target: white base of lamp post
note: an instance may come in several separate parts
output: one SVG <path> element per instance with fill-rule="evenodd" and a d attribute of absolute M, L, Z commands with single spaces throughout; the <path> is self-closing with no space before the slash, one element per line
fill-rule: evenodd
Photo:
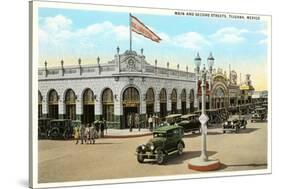
<path fill-rule="evenodd" d="M 214 160 L 216 159 L 208 159 L 207 161 L 203 161 L 202 159 L 198 157 L 199 158 L 194 158 L 189 161 L 188 164 L 188 168 L 193 170 L 200 171 L 211 171 L 220 169 L 220 167 L 221 165 L 219 160 L 218 159 Z"/>

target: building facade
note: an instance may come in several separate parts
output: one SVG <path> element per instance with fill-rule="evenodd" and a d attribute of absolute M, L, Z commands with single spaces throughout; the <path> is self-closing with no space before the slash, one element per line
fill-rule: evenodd
<path fill-rule="evenodd" d="M 83 65 L 80 58 L 75 66 L 64 66 L 63 59 L 59 67 L 49 67 L 45 61 L 45 67 L 38 70 L 38 117 L 77 119 L 85 123 L 90 123 L 98 119 L 106 119 L 108 127 L 124 129 L 122 128 L 128 128 L 128 116 L 138 117 L 140 125 L 143 126 L 149 116 L 156 115 L 160 118 L 172 113 L 180 113 L 184 114 L 194 111 L 197 107 L 195 102 L 196 96 L 196 77 L 194 73 L 188 72 L 188 66 L 185 71 L 180 70 L 179 65 L 174 69 L 169 68 L 170 64 L 168 62 L 166 68 L 157 66 L 157 60 L 152 64 L 148 63 L 143 54 L 143 49 L 139 55 L 134 51 L 127 51 L 120 55 L 117 47 L 117 53 L 112 61 L 101 63 L 100 58 L 97 58 L 97 63 L 93 65 Z"/>

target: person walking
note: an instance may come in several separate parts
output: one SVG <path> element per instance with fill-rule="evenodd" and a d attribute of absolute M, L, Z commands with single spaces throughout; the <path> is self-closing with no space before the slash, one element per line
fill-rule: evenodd
<path fill-rule="evenodd" d="M 149 130 L 152 131 L 152 116 L 150 115 L 148 119 L 149 126 Z"/>
<path fill-rule="evenodd" d="M 129 128 L 129 131 L 132 132 L 132 116 L 130 112 L 127 116 L 127 124 Z"/>
<path fill-rule="evenodd" d="M 90 144 L 94 144 L 95 142 L 95 129 L 94 124 L 91 124 L 89 130 L 89 136 Z"/>
<path fill-rule="evenodd" d="M 135 121 L 136 129 L 137 127 L 140 132 L 141 127 L 140 129 L 139 115 L 137 112 L 135 115 Z"/>
<path fill-rule="evenodd" d="M 104 131 L 105 127 L 104 122 L 102 119 L 100 126 L 101 134 L 100 132 L 100 137 L 103 138 L 104 136 Z"/>
<path fill-rule="evenodd" d="M 79 142 L 80 134 L 80 126 L 76 126 L 75 128 L 74 126 L 74 139 L 76 140 L 76 144 L 80 143 Z"/>
<path fill-rule="evenodd" d="M 89 133 L 90 135 L 90 124 L 87 124 L 86 128 L 85 129 L 85 134 L 84 134 L 86 141 L 85 141 L 87 145 L 89 142 L 90 138 Z"/>
<path fill-rule="evenodd" d="M 100 121 L 98 120 L 96 121 L 95 122 L 95 126 L 97 138 L 99 137 L 100 125 Z"/>
<path fill-rule="evenodd" d="M 84 136 L 85 132 L 85 125 L 83 124 L 81 124 L 80 133 L 81 144 L 83 144 L 85 140 L 85 134 Z"/>

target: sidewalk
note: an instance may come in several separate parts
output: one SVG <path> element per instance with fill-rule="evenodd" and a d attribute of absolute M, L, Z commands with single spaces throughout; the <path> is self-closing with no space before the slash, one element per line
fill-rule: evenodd
<path fill-rule="evenodd" d="M 152 132 L 147 129 L 142 129 L 139 131 L 138 129 L 134 128 L 131 133 L 129 130 L 130 129 L 107 129 L 107 133 L 105 130 L 104 133 L 104 138 L 128 138 L 139 137 L 152 135 Z"/>

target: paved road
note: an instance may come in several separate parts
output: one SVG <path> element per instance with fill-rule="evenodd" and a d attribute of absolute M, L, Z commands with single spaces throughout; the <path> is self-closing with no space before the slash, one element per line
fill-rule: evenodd
<path fill-rule="evenodd" d="M 187 134 L 184 138 L 186 147 L 182 156 L 172 155 L 165 165 L 158 165 L 152 162 L 148 162 L 141 164 L 137 162 L 134 153 L 137 146 L 146 142 L 152 136 L 124 139 L 98 139 L 94 145 L 75 145 L 73 141 L 63 141 L 39 140 L 39 173 L 38 177 L 40 183 L 52 182 L 92 180 L 133 177 L 174 175 L 179 174 L 199 173 L 187 168 L 188 160 L 195 157 L 200 156 L 201 137 L 197 134 Z M 222 134 L 221 128 L 208 129 L 208 154 L 213 158 L 219 158 L 224 165 L 220 171 L 250 170 L 267 168 L 267 123 L 252 123 L 248 122 L 247 129 L 240 132 L 239 134 L 231 133 Z"/>

